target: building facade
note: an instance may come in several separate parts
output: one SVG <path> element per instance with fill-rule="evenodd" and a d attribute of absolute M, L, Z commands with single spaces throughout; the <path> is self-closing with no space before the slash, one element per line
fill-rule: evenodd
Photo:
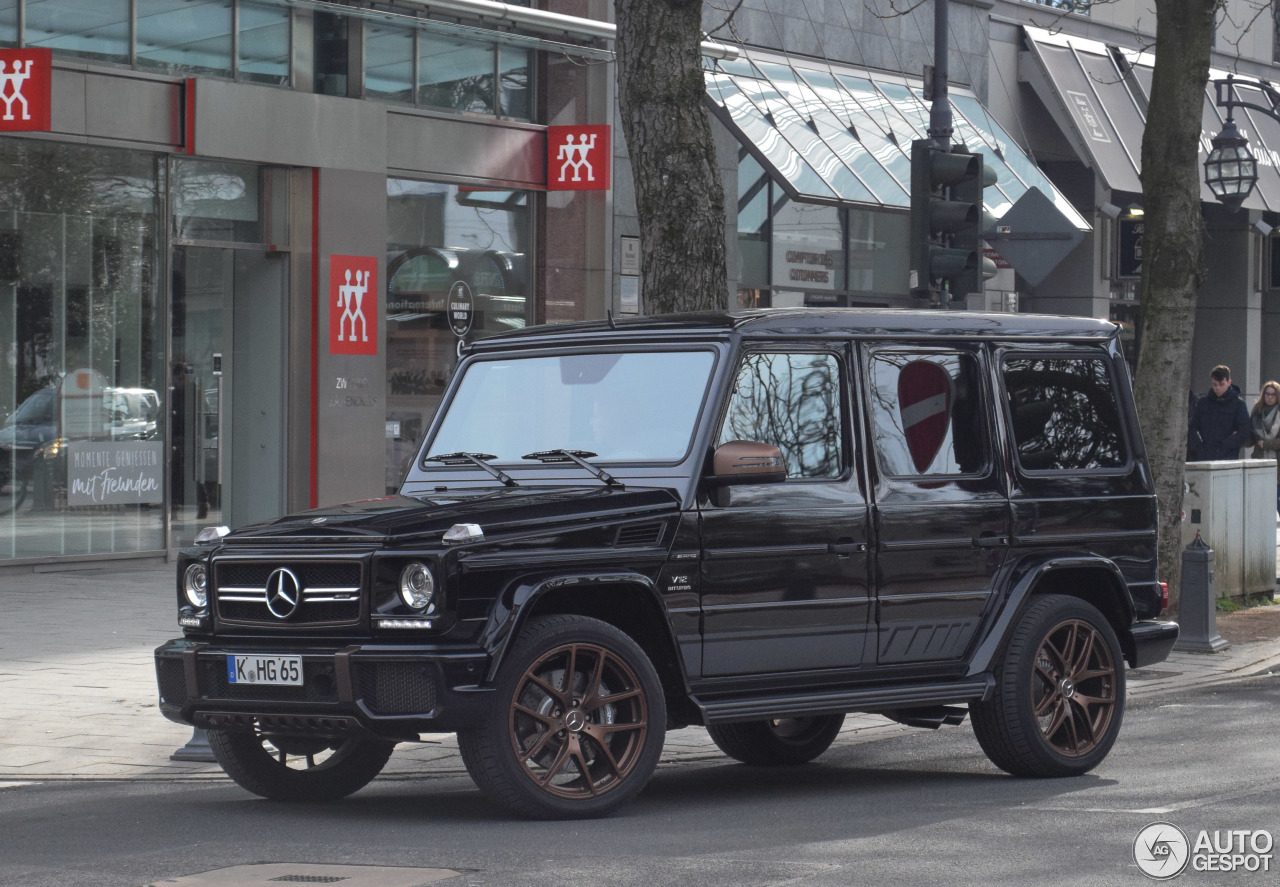
<path fill-rule="evenodd" d="M 169 554 L 207 523 L 244 524 L 283 512 L 393 492 L 466 341 L 511 327 L 640 311 L 638 231 L 627 151 L 617 120 L 610 0 L 549 0 L 531 5 L 465 0 L 0 0 L 0 568 Z M 705 75 L 724 187 L 732 306 L 921 306 L 908 274 L 910 146 L 929 126 L 925 67 L 933 62 L 932 4 L 752 0 L 706 7 Z M 991 242 L 997 275 L 951 307 L 1109 316 L 1136 338 L 1142 236 L 1139 150 L 1156 20 L 1144 0 L 1086 4 L 950 0 L 948 67 L 955 142 L 983 154 L 998 176 L 985 195 L 989 211 L 1044 240 L 1034 251 Z M 1239 213 L 1228 213 L 1205 192 L 1209 272 L 1197 315 L 1194 378 L 1226 361 L 1247 393 L 1280 374 L 1280 265 L 1272 229 L 1280 227 L 1279 126 L 1257 114 L 1239 120 L 1260 159 L 1260 187 Z M 1229 0 L 1216 37 L 1214 70 L 1270 79 L 1280 58 L 1273 19 L 1254 16 L 1252 0 Z M 1206 92 L 1204 147 L 1224 117 Z"/>
<path fill-rule="evenodd" d="M 12 0 L 0 4 L 0 429 L 0 566 L 166 554 L 211 522 L 239 525 L 301 508 L 392 492 L 466 340 L 525 324 L 603 316 L 611 192 L 547 189 L 548 126 L 607 122 L 611 101 L 610 52 L 597 27 L 608 11 L 604 0 L 554 3 L 549 11 L 477 2 L 369 4 L 264 0 Z"/>

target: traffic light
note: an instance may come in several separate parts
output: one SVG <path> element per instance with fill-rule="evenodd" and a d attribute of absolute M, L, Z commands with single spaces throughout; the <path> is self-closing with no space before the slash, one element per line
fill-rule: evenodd
<path fill-rule="evenodd" d="M 911 285 L 914 293 L 947 305 L 953 293 L 958 299 L 972 292 L 982 292 L 982 281 L 994 275 L 996 266 L 982 254 L 982 232 L 989 227 L 990 221 L 983 208 L 982 190 L 995 182 L 995 172 L 985 165 L 980 154 L 972 154 L 959 150 L 943 151 L 931 140 L 915 140 L 912 144 L 911 193 Z"/>

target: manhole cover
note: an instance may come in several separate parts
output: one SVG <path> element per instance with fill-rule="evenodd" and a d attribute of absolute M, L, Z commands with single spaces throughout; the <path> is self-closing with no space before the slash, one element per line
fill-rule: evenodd
<path fill-rule="evenodd" d="M 452 870 L 421 868 L 377 866 L 328 865 L 299 863 L 268 863 L 235 866 L 177 878 L 152 882 L 148 887 L 169 887 L 174 884 L 183 887 L 274 887 L 285 884 L 339 884 L 343 887 L 418 887 L 457 876 L 458 872 Z"/>
<path fill-rule="evenodd" d="M 1127 674 L 1128 679 L 1138 681 L 1162 679 L 1180 676 L 1181 672 L 1164 670 L 1146 669 L 1129 670 Z"/>

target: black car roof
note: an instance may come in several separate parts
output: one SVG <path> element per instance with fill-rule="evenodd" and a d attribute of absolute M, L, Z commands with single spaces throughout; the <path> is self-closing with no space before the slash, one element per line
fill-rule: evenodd
<path fill-rule="evenodd" d="M 505 332 L 478 341 L 470 347 L 481 350 L 539 343 L 559 344 L 561 340 L 601 340 L 678 337 L 726 337 L 732 334 L 748 337 L 833 336 L 846 337 L 852 335 L 900 338 L 939 337 L 968 339 L 987 338 L 1107 340 L 1117 334 L 1119 326 L 1111 321 L 1071 316 L 936 310 L 909 310 L 878 308 L 785 308 L 722 312 L 686 313 L 543 325 Z"/>

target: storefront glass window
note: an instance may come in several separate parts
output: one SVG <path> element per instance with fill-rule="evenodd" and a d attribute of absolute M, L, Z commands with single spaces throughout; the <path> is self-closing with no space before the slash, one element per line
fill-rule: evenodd
<path fill-rule="evenodd" d="M 907 278 L 910 216 L 906 213 L 872 210 L 850 209 L 848 213 L 849 233 L 848 237 L 849 291 L 883 294 L 905 294 L 909 291 Z"/>
<path fill-rule="evenodd" d="M 769 284 L 768 273 L 768 223 L 770 192 L 770 179 L 762 167 L 751 155 L 741 150 L 738 172 L 737 232 L 740 263 L 739 274 L 739 287 L 751 289 L 767 288 Z"/>
<path fill-rule="evenodd" d="M 137 57 L 139 66 L 227 77 L 231 77 L 231 37 L 232 15 L 231 5 L 223 0 L 137 0 Z"/>
<path fill-rule="evenodd" d="M 832 206 L 786 200 L 773 212 L 771 247 L 772 277 L 775 290 L 826 293 L 844 289 L 845 246 L 839 210 Z"/>
<path fill-rule="evenodd" d="M 124 63 L 129 63 L 130 0 L 26 0 L 25 38 L 27 46 L 49 48 L 63 54 Z M 69 22 L 75 22 L 74 30 L 68 27 Z"/>
<path fill-rule="evenodd" d="M 290 24 L 289 9 L 243 2 L 239 5 L 239 52 L 238 66 L 240 79 L 275 85 L 288 85 L 290 81 Z"/>
<path fill-rule="evenodd" d="M 255 165 L 229 162 L 183 161 L 175 167 L 173 187 L 174 212 L 177 238 L 182 241 L 206 241 L 224 243 L 262 244 L 271 242 L 271 232 L 264 231 L 262 222 L 260 169 Z"/>
<path fill-rule="evenodd" d="M 386 488 L 393 493 L 436 407 L 456 360 L 458 343 L 526 325 L 530 320 L 528 261 L 530 232 L 527 192 L 476 188 L 396 179 L 388 179 L 387 321 L 386 326 L 387 383 Z"/>
<path fill-rule="evenodd" d="M 419 40 L 420 47 L 418 101 L 420 105 L 455 110 L 491 114 L 495 113 L 494 78 L 494 45 L 446 36 L 422 33 Z"/>
<path fill-rule="evenodd" d="M 508 46 L 500 46 L 500 90 L 501 112 L 503 116 L 524 120 L 531 120 L 531 78 L 533 53 L 529 50 Z"/>
<path fill-rule="evenodd" d="M 163 549 L 165 396 L 163 310 L 160 292 L 160 166 L 157 158 L 136 152 L 0 138 L 0 560 L 156 550 Z"/>
<path fill-rule="evenodd" d="M 412 102 L 414 89 L 413 72 L 414 33 L 410 30 L 382 24 L 368 23 L 365 29 L 365 90 L 368 97 L 394 101 Z"/>

